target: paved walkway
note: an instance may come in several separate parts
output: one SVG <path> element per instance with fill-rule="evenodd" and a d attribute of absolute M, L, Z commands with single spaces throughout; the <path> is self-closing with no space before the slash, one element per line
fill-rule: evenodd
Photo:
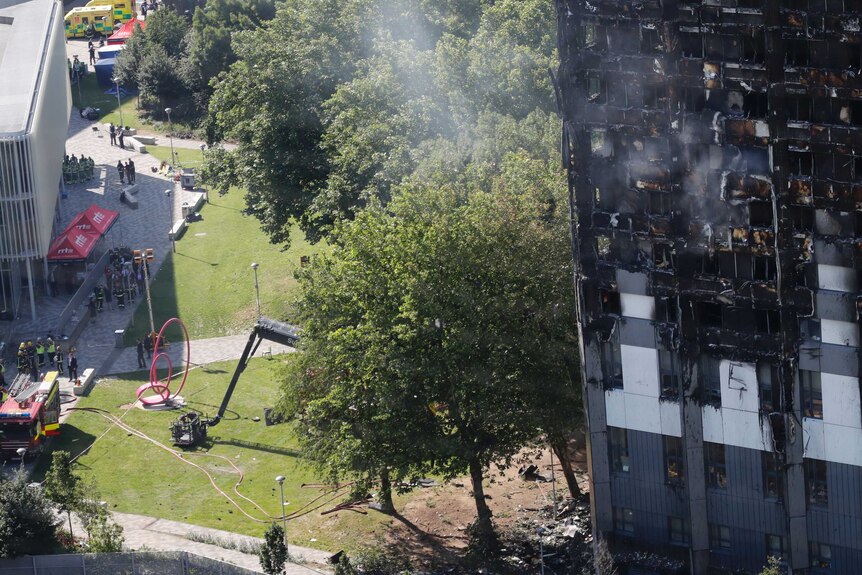
<path fill-rule="evenodd" d="M 145 548 L 157 551 L 169 551 L 182 550 L 213 559 L 219 560 L 257 572 L 262 573 L 257 555 L 248 554 L 225 546 L 259 545 L 263 543 L 263 539 L 179 522 L 126 513 L 113 512 L 112 516 L 117 523 L 123 527 L 126 547 L 130 549 L 138 549 Z M 330 553 L 289 544 L 289 549 L 292 560 L 287 566 L 286 575 L 305 575 L 328 574 L 332 572 L 332 568 L 328 563 Z M 76 537 L 83 537 L 84 531 L 74 515 L 73 521 Z M 190 539 L 190 535 L 195 539 L 206 539 L 220 544 L 204 543 Z M 68 528 L 67 518 L 62 516 L 63 523 Z"/>

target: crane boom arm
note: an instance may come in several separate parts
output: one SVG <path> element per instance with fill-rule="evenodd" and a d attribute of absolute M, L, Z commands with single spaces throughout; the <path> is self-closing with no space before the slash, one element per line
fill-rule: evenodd
<path fill-rule="evenodd" d="M 208 426 L 217 425 L 224 415 L 238 381 L 248 362 L 249 358 L 253 356 L 262 341 L 266 340 L 292 347 L 296 346 L 300 336 L 297 328 L 289 324 L 266 318 L 261 317 L 257 321 L 250 335 L 225 394 L 216 416 L 206 422 Z"/>

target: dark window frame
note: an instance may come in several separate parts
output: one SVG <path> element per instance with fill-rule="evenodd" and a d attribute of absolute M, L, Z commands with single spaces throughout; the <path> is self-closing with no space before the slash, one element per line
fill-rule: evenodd
<path fill-rule="evenodd" d="M 727 473 L 725 445 L 718 443 L 704 442 L 704 458 L 706 470 L 706 483 L 708 488 L 722 490 L 727 490 Z"/>
<path fill-rule="evenodd" d="M 683 485 L 685 482 L 685 474 L 684 451 L 682 439 L 679 437 L 664 435 L 663 438 L 665 469 L 665 479 L 667 484 L 672 485 Z"/>
<path fill-rule="evenodd" d="M 810 506 L 819 507 L 828 507 L 828 466 L 826 461 L 815 459 L 806 458 L 804 461 L 804 467 L 806 482 L 806 489 L 808 502 Z"/>
<path fill-rule="evenodd" d="M 823 419 L 823 406 L 822 383 L 821 373 L 818 371 L 800 369 L 798 370 L 802 398 L 803 416 L 808 418 L 817 419 Z"/>
<path fill-rule="evenodd" d="M 811 541 L 809 545 L 810 575 L 827 575 L 832 573 L 832 561 L 831 548 L 829 545 Z"/>
<path fill-rule="evenodd" d="M 678 400 L 680 396 L 680 379 L 679 367 L 676 355 L 673 351 L 658 349 L 660 388 L 660 398 L 670 400 Z"/>
<path fill-rule="evenodd" d="M 698 359 L 698 377 L 700 386 L 703 394 L 703 398 L 706 403 L 715 407 L 720 407 L 722 403 L 721 394 L 720 358 L 704 354 Z"/>
<path fill-rule="evenodd" d="M 600 361 L 602 370 L 602 374 L 606 389 L 624 389 L 624 383 L 622 370 L 621 347 L 618 329 L 614 329 L 608 341 L 600 342 Z"/>
<path fill-rule="evenodd" d="M 611 473 L 631 473 L 631 460 L 628 445 L 627 429 L 610 426 L 608 426 L 608 445 Z"/>
<path fill-rule="evenodd" d="M 731 546 L 730 527 L 729 526 L 712 523 L 708 523 L 708 527 L 709 531 L 710 551 L 718 553 L 729 553 Z"/>
<path fill-rule="evenodd" d="M 632 509 L 628 508 L 614 506 L 612 510 L 614 531 L 619 534 L 626 535 L 633 535 L 635 530 L 634 527 L 634 513 Z"/>
<path fill-rule="evenodd" d="M 673 516 L 668 516 L 668 540 L 671 545 L 689 545 L 691 541 L 691 531 L 689 521 L 685 518 Z"/>
<path fill-rule="evenodd" d="M 765 499 L 780 502 L 784 502 L 784 471 L 779 458 L 776 454 L 769 452 L 761 452 L 763 479 L 763 494 Z"/>

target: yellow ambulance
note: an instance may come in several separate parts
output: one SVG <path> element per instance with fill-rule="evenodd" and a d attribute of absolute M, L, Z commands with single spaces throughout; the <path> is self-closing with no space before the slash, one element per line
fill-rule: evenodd
<path fill-rule="evenodd" d="M 118 26 L 130 20 L 136 16 L 135 0 L 122 0 L 118 1 L 106 0 L 91 0 L 83 7 L 75 7 L 65 15 L 65 33 L 67 38 L 89 38 L 101 35 L 106 37 L 111 35 Z"/>

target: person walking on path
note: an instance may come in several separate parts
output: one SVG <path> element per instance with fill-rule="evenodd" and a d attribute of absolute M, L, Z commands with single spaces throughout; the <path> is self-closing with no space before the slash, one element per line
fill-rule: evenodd
<path fill-rule="evenodd" d="M 125 184 L 124 183 L 125 173 L 125 168 L 120 160 L 119 162 L 118 160 L 117 169 L 120 180 L 121 185 Z"/>
<path fill-rule="evenodd" d="M 136 343 L 137 359 L 139 368 L 146 368 L 146 362 L 144 358 L 144 349 L 143 338 L 139 338 Z"/>
<path fill-rule="evenodd" d="M 124 130 L 121 125 L 119 130 L 118 139 L 118 143 L 121 148 L 125 149 L 124 146 Z"/>
<path fill-rule="evenodd" d="M 94 46 L 91 41 L 88 48 L 89 56 L 89 62 L 92 66 L 96 64 L 96 51 Z"/>
<path fill-rule="evenodd" d="M 143 346 L 146 351 L 147 359 L 151 359 L 153 346 L 153 340 L 151 334 L 147 334 L 144 338 Z"/>
<path fill-rule="evenodd" d="M 78 380 L 78 361 L 74 347 L 69 353 L 69 363 L 68 367 L 69 379 L 74 382 Z"/>
<path fill-rule="evenodd" d="M 64 354 L 61 346 L 57 344 L 54 359 L 56 363 L 57 369 L 62 374 L 64 370 Z"/>
<path fill-rule="evenodd" d="M 116 127 L 111 123 L 109 123 L 109 127 L 110 145 L 112 146 L 116 146 L 117 144 L 117 138 L 116 140 L 117 132 Z"/>
<path fill-rule="evenodd" d="M 135 183 L 136 179 L 135 165 L 132 159 L 130 158 L 127 163 L 128 173 L 129 177 L 128 178 L 130 183 L 133 184 Z"/>
<path fill-rule="evenodd" d="M 37 338 L 36 347 L 36 352 L 38 363 L 38 367 L 41 368 L 45 366 L 46 360 L 46 349 L 44 344 L 41 338 Z"/>

